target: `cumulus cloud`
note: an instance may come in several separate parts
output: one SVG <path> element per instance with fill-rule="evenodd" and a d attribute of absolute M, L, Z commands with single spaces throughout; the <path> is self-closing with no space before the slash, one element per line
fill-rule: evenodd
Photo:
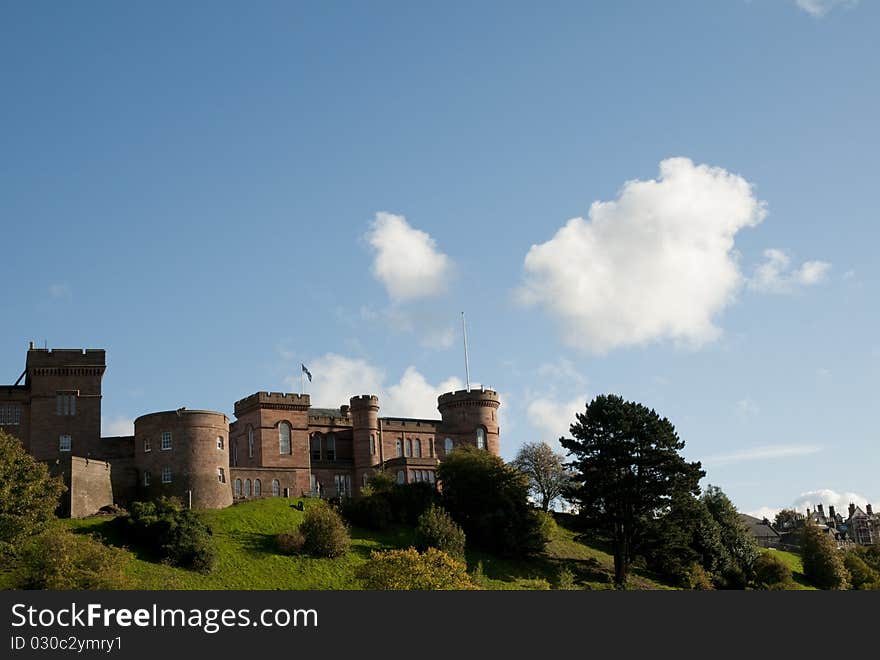
<path fill-rule="evenodd" d="M 852 8 L 859 4 L 859 0 L 796 0 L 796 5 L 801 9 L 815 17 L 820 18 L 836 8 Z"/>
<path fill-rule="evenodd" d="M 797 510 L 803 512 L 805 508 L 815 509 L 818 504 L 822 504 L 827 513 L 829 506 L 834 506 L 836 511 L 842 515 L 847 516 L 848 504 L 853 503 L 864 511 L 866 505 L 870 500 L 865 496 L 861 494 L 852 492 L 838 492 L 831 489 L 820 489 L 803 493 L 793 502 L 792 506 Z"/>
<path fill-rule="evenodd" d="M 615 201 L 593 202 L 587 218 L 571 218 L 549 242 L 532 246 L 524 259 L 525 278 L 517 296 L 525 304 L 540 305 L 561 323 L 565 343 L 597 354 L 619 347 L 666 339 L 695 346 L 714 340 L 720 333 L 714 318 L 731 303 L 742 280 L 734 251 L 734 237 L 739 230 L 759 224 L 766 215 L 764 204 L 757 199 L 748 181 L 721 168 L 695 164 L 687 158 L 670 158 L 659 163 L 660 176 L 655 180 L 626 182 Z"/>
<path fill-rule="evenodd" d="M 117 416 L 113 417 L 101 417 L 101 433 L 103 437 L 130 436 L 134 435 L 134 420 L 123 416 Z"/>
<path fill-rule="evenodd" d="M 464 388 L 462 381 L 455 377 L 448 378 L 435 385 L 431 383 L 412 365 L 407 368 L 397 383 L 387 384 L 385 371 L 363 359 L 329 353 L 310 361 L 308 365 L 314 380 L 308 385 L 313 405 L 319 407 L 336 407 L 348 403 L 351 396 L 362 394 L 374 394 L 380 397 L 381 415 L 420 418 L 438 418 L 437 398 L 440 394 Z M 285 383 L 292 388 L 299 388 L 300 378 L 298 373 L 285 379 Z"/>
<path fill-rule="evenodd" d="M 567 401 L 549 397 L 540 397 L 531 400 L 527 407 L 526 413 L 530 425 L 537 429 L 540 434 L 539 440 L 545 441 L 552 446 L 556 447 L 556 441 L 563 436 L 570 437 L 569 426 L 575 422 L 575 414 L 585 410 L 587 396 L 584 394 Z"/>
<path fill-rule="evenodd" d="M 452 263 L 449 257 L 437 249 L 436 242 L 429 234 L 410 225 L 404 216 L 379 211 L 366 236 L 367 240 L 374 250 L 373 274 L 383 283 L 393 301 L 404 301 L 437 295 L 445 290 L 452 271 Z"/>
<path fill-rule="evenodd" d="M 745 512 L 748 515 L 762 519 L 766 518 L 772 522 L 775 518 L 776 514 L 782 509 L 778 508 L 763 506 L 751 511 Z"/>
<path fill-rule="evenodd" d="M 751 289 L 767 293 L 791 293 L 800 287 L 814 285 L 824 281 L 831 267 L 830 263 L 823 261 L 805 261 L 799 267 L 791 269 L 791 257 L 782 250 L 775 248 L 764 250 L 765 261 L 758 266 L 748 284 Z"/>
<path fill-rule="evenodd" d="M 821 447 L 815 445 L 797 444 L 778 444 L 776 445 L 767 445 L 750 448 L 735 452 L 715 455 L 707 457 L 702 461 L 706 464 L 716 466 L 726 464 L 755 461 L 760 461 L 811 455 L 821 451 Z"/>

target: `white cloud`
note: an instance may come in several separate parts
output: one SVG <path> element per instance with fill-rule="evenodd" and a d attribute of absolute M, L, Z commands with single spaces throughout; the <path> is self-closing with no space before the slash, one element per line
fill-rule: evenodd
<path fill-rule="evenodd" d="M 409 225 L 404 216 L 378 212 L 366 238 L 375 251 L 373 273 L 385 286 L 392 300 L 403 301 L 436 295 L 445 291 L 452 269 L 452 263 L 448 256 L 438 250 L 434 239 L 427 233 Z"/>
<path fill-rule="evenodd" d="M 48 286 L 48 292 L 51 299 L 58 300 L 70 300 L 72 297 L 72 291 L 70 286 L 65 283 L 56 283 Z"/>
<path fill-rule="evenodd" d="M 108 418 L 102 417 L 101 422 L 101 431 L 102 437 L 129 436 L 134 435 L 134 420 L 123 416 L 117 416 Z"/>
<path fill-rule="evenodd" d="M 793 502 L 793 508 L 802 512 L 808 507 L 814 510 L 818 504 L 823 504 L 824 511 L 828 512 L 828 507 L 833 505 L 836 511 L 845 517 L 847 516 L 848 504 L 853 503 L 864 511 L 866 505 L 870 500 L 865 496 L 858 493 L 850 492 L 839 493 L 831 489 L 820 489 L 803 493 Z"/>
<path fill-rule="evenodd" d="M 378 396 L 382 415 L 433 419 L 438 418 L 437 399 L 440 394 L 464 388 L 462 381 L 455 377 L 450 377 L 435 385 L 430 383 L 414 366 L 409 366 L 396 384 L 386 385 L 385 371 L 362 359 L 328 353 L 309 362 L 308 366 L 314 380 L 306 385 L 311 397 L 312 405 L 318 407 L 337 407 L 349 402 L 350 397 L 362 394 L 374 394 Z M 298 373 L 285 378 L 285 383 L 292 388 L 299 388 L 300 378 Z"/>
<path fill-rule="evenodd" d="M 753 461 L 760 461 L 811 455 L 821 451 L 821 447 L 814 445 L 790 444 L 781 444 L 779 445 L 766 445 L 745 449 L 737 452 L 715 455 L 707 457 L 703 460 L 704 464 L 716 466 L 726 464 Z"/>
<path fill-rule="evenodd" d="M 667 339 L 696 346 L 714 340 L 721 333 L 713 319 L 732 302 L 742 281 L 734 250 L 734 237 L 739 230 L 759 224 L 766 215 L 764 204 L 756 198 L 751 185 L 745 179 L 720 168 L 695 164 L 687 158 L 672 158 L 661 162 L 659 179 L 626 181 L 616 201 L 592 203 L 588 219 L 572 218 L 548 242 L 532 246 L 524 261 L 525 281 L 518 293 L 522 303 L 540 305 L 561 322 L 564 339 L 570 346 L 598 353 L 619 347 Z"/>
<path fill-rule="evenodd" d="M 783 250 L 773 248 L 764 251 L 765 261 L 756 268 L 753 276 L 749 281 L 749 288 L 766 293 L 791 293 L 799 287 L 814 285 L 824 281 L 831 267 L 830 263 L 823 261 L 806 261 L 799 267 L 794 269 L 790 267 L 791 259 Z"/>
<path fill-rule="evenodd" d="M 755 510 L 744 512 L 748 515 L 762 519 L 766 518 L 772 522 L 775 518 L 776 515 L 782 508 L 777 508 L 762 506 Z"/>
<path fill-rule="evenodd" d="M 584 394 L 568 401 L 563 401 L 550 397 L 541 397 L 532 399 L 526 410 L 528 420 L 531 425 L 539 431 L 540 435 L 536 440 L 545 441 L 553 447 L 557 446 L 557 441 L 561 436 L 570 437 L 570 425 L 575 422 L 575 414 L 584 412 L 588 395 Z"/>
<path fill-rule="evenodd" d="M 838 7 L 845 8 L 853 8 L 859 4 L 859 0 L 796 0 L 797 6 L 801 9 L 813 16 L 819 18 L 825 15 L 832 10 Z"/>

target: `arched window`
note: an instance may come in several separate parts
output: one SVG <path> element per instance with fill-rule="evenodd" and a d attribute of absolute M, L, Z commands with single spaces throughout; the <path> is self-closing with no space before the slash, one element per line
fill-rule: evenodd
<path fill-rule="evenodd" d="M 273 478 L 272 483 L 272 495 L 276 497 L 280 495 L 280 484 L 278 480 Z"/>
<path fill-rule="evenodd" d="M 236 478 L 234 482 L 234 494 L 236 497 L 240 497 L 242 493 L 242 482 L 240 478 Z"/>
<path fill-rule="evenodd" d="M 253 458 L 254 454 L 254 431 L 252 427 L 248 425 L 248 454 L 249 458 Z"/>
<path fill-rule="evenodd" d="M 414 450 L 414 456 L 418 458 L 422 457 L 422 455 L 421 440 L 417 438 L 415 439 Z"/>
<path fill-rule="evenodd" d="M 453 442 L 451 438 L 447 437 L 444 441 L 444 450 L 445 454 L 450 454 L 453 450 Z"/>
<path fill-rule="evenodd" d="M 476 443 L 478 449 L 486 449 L 486 441 L 485 430 L 482 428 L 478 428 L 476 432 Z"/>
<path fill-rule="evenodd" d="M 405 473 L 402 469 L 397 472 L 397 480 L 398 484 L 404 484 L 405 482 Z"/>
<path fill-rule="evenodd" d="M 291 426 L 286 422 L 281 422 L 279 425 L 279 453 L 283 455 L 287 455 L 291 454 Z"/>
<path fill-rule="evenodd" d="M 254 496 L 257 497 L 261 496 L 261 480 L 259 479 L 255 479 L 254 482 Z"/>
<path fill-rule="evenodd" d="M 401 457 L 403 455 L 402 450 L 402 440 L 397 438 L 396 443 L 396 455 L 397 457 Z"/>
<path fill-rule="evenodd" d="M 250 497 L 252 493 L 252 484 L 250 479 L 245 480 L 245 486 L 244 493 L 245 497 Z"/>
<path fill-rule="evenodd" d="M 335 434 L 328 434 L 326 438 L 326 456 L 328 461 L 336 461 L 336 453 Z"/>
<path fill-rule="evenodd" d="M 410 438 L 406 439 L 406 456 L 411 458 L 412 454 L 412 440 L 413 439 Z"/>

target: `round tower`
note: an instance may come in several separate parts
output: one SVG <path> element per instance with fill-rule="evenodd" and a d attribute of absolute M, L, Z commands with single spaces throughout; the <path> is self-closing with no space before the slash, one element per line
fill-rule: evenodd
<path fill-rule="evenodd" d="M 352 485 L 355 493 L 359 493 L 365 482 L 375 467 L 381 463 L 379 429 L 378 418 L 379 406 L 378 397 L 374 395 L 361 395 L 350 398 L 350 412 L 352 423 L 354 472 Z"/>
<path fill-rule="evenodd" d="M 496 455 L 500 455 L 500 429 L 498 423 L 498 409 L 501 403 L 498 394 L 494 390 L 482 389 L 461 390 L 444 394 L 438 398 L 438 407 L 442 420 L 440 430 L 441 437 L 437 437 L 438 455 L 445 456 L 450 440 L 453 447 L 465 444 L 483 448 Z"/>
<path fill-rule="evenodd" d="M 182 409 L 148 414 L 135 419 L 135 465 L 138 475 L 138 499 L 151 499 L 163 496 L 175 496 L 194 508 L 223 508 L 232 504 L 229 468 L 229 421 L 222 412 Z"/>

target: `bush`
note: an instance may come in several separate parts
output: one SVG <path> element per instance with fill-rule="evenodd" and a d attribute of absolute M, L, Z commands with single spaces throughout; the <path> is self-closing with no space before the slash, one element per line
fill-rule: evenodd
<path fill-rule="evenodd" d="M 370 560 L 358 570 L 358 576 L 366 589 L 379 590 L 472 590 L 477 588 L 468 576 L 466 564 L 435 548 L 430 548 L 424 553 L 419 553 L 414 547 L 406 550 L 372 551 Z"/>
<path fill-rule="evenodd" d="M 65 530 L 55 529 L 43 533 L 33 538 L 23 547 L 14 578 L 17 588 L 59 590 L 115 590 L 131 588 L 132 584 L 125 574 L 126 557 L 122 551 L 106 546 L 89 536 L 77 535 Z"/>
<path fill-rule="evenodd" d="M 136 502 L 132 504 L 128 518 L 124 519 L 125 531 L 131 539 L 156 553 L 161 559 L 169 564 L 206 573 L 211 571 L 216 563 L 217 551 L 211 530 L 195 512 L 184 508 L 178 500 L 171 498 L 162 498 L 154 502 Z"/>
<path fill-rule="evenodd" d="M 299 529 L 304 539 L 303 549 L 308 553 L 315 556 L 333 558 L 344 555 L 349 550 L 350 540 L 348 529 L 339 514 L 327 505 L 319 504 L 308 509 Z"/>
<path fill-rule="evenodd" d="M 693 590 L 713 590 L 714 587 L 709 575 L 702 565 L 697 562 L 693 562 L 685 573 L 684 581 L 686 588 Z"/>
<path fill-rule="evenodd" d="M 564 566 L 559 571 L 557 575 L 556 586 L 556 590 L 573 590 L 577 589 L 575 582 L 575 575 L 571 570 Z"/>
<path fill-rule="evenodd" d="M 414 526 L 418 523 L 419 517 L 431 506 L 439 503 L 439 495 L 434 485 L 426 482 L 417 482 L 409 484 L 396 484 L 391 490 L 386 493 L 394 518 L 397 522 L 405 525 Z"/>
<path fill-rule="evenodd" d="M 276 546 L 281 554 L 290 555 L 296 555 L 302 553 L 305 543 L 305 538 L 300 530 L 298 529 L 289 532 L 276 535 Z"/>
<path fill-rule="evenodd" d="M 880 574 L 869 566 L 860 555 L 859 550 L 855 549 L 847 552 L 844 557 L 844 564 L 851 577 L 851 585 L 852 589 L 861 590 L 876 590 L 880 589 Z"/>
<path fill-rule="evenodd" d="M 383 494 L 375 493 L 349 500 L 343 504 L 342 515 L 352 524 L 367 529 L 379 531 L 385 531 L 391 526 L 393 519 L 393 512 L 387 497 Z"/>
<path fill-rule="evenodd" d="M 753 565 L 754 583 L 757 589 L 785 589 L 791 587 L 793 583 L 793 578 L 791 569 L 783 560 L 771 552 L 765 552 L 757 558 Z"/>
<path fill-rule="evenodd" d="M 454 521 L 448 513 L 442 508 L 433 505 L 419 517 L 416 532 L 416 544 L 419 551 L 424 551 L 431 547 L 443 551 L 456 558 L 464 558 L 466 537 L 464 531 Z"/>

